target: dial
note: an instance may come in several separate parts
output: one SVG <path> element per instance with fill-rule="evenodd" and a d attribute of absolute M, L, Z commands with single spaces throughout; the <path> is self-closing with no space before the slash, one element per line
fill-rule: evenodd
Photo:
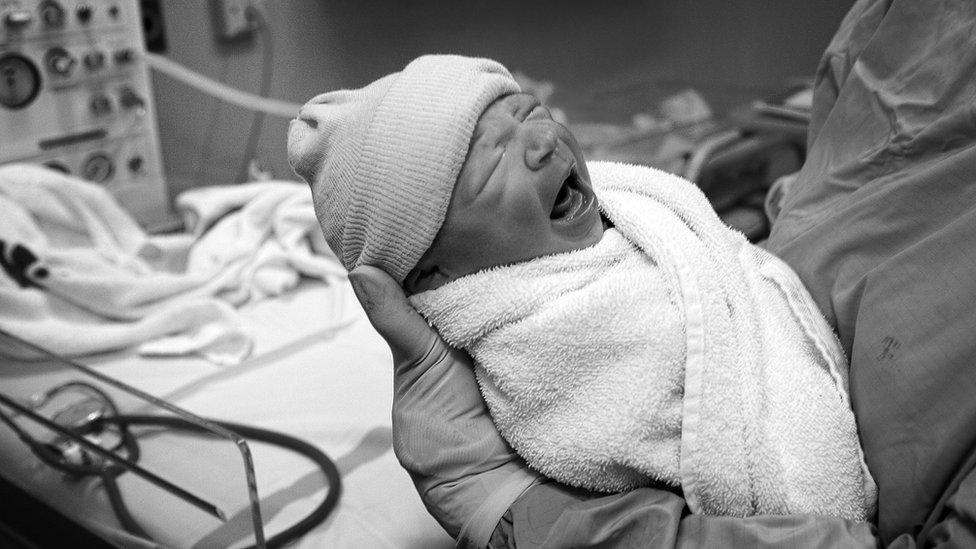
<path fill-rule="evenodd" d="M 89 109 L 92 114 L 96 116 L 103 116 L 110 113 L 112 110 L 112 103 L 108 96 L 104 93 L 98 92 L 93 95 L 89 101 Z"/>
<path fill-rule="evenodd" d="M 45 55 L 45 61 L 48 71 L 62 77 L 67 77 L 72 73 L 77 62 L 74 56 L 64 48 L 58 46 L 48 49 Z"/>
<path fill-rule="evenodd" d="M 65 9 L 58 3 L 51 0 L 45 0 L 39 5 L 40 16 L 42 21 L 46 27 L 51 29 L 63 27 L 65 22 Z"/>
<path fill-rule="evenodd" d="M 0 56 L 0 105 L 8 109 L 20 109 L 30 104 L 37 96 L 41 88 L 40 74 L 35 64 L 28 58 L 18 53 L 7 53 Z"/>
<path fill-rule="evenodd" d="M 93 15 L 93 11 L 92 7 L 86 4 L 82 4 L 77 7 L 76 14 L 79 22 L 86 26 L 91 20 Z"/>
<path fill-rule="evenodd" d="M 106 154 L 101 152 L 97 152 L 90 155 L 85 161 L 82 168 L 82 177 L 87 180 L 100 183 L 109 180 L 114 174 L 115 168 L 114 163 L 110 157 Z"/>
<path fill-rule="evenodd" d="M 119 91 L 119 101 L 124 109 L 129 109 L 143 107 L 145 104 L 144 100 L 129 86 L 122 86 Z"/>
<path fill-rule="evenodd" d="M 16 31 L 28 27 L 33 20 L 33 14 L 29 11 L 21 9 L 17 9 L 10 11 L 4 16 L 3 21 L 4 25 L 10 30 Z"/>
<path fill-rule="evenodd" d="M 139 155 L 136 155 L 129 158 L 128 163 L 128 167 L 131 172 L 136 173 L 142 173 L 145 165 L 145 161 L 143 157 Z"/>
<path fill-rule="evenodd" d="M 96 71 L 104 67 L 106 60 L 106 56 L 104 52 L 97 50 L 91 50 L 83 56 L 83 64 L 88 71 Z"/>

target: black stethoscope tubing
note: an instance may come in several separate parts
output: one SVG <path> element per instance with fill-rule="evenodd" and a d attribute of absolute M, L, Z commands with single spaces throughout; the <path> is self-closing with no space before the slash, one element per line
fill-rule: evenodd
<path fill-rule="evenodd" d="M 244 438 L 286 448 L 304 456 L 317 465 L 328 481 L 328 491 L 323 501 L 304 518 L 266 540 L 266 548 L 276 548 L 303 535 L 325 520 L 337 504 L 341 493 L 341 476 L 333 461 L 318 448 L 300 439 L 285 434 L 231 422 L 213 421 L 217 425 L 234 432 Z M 147 539 L 152 539 L 132 516 L 124 502 L 116 478 L 126 471 L 118 465 L 96 467 L 73 464 L 64 460 L 60 450 L 52 445 L 34 442 L 30 447 L 44 462 L 67 473 L 78 476 L 95 475 L 101 477 L 114 512 L 122 525 L 129 533 Z M 132 426 L 154 426 L 197 433 L 208 433 L 201 427 L 177 417 L 153 415 L 113 415 L 100 418 L 100 422 L 116 424 L 120 429 L 122 438 L 121 445 L 127 452 L 131 461 L 138 461 L 139 448 L 135 438 L 128 429 Z"/>

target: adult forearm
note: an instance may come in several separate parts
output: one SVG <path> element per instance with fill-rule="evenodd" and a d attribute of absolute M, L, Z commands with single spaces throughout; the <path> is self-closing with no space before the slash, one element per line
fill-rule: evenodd
<path fill-rule="evenodd" d="M 873 525 L 814 515 L 792 516 L 723 517 L 688 514 L 682 497 L 665 489 L 643 488 L 620 494 L 602 495 L 574 489 L 553 483 L 531 487 L 503 517 L 492 536 L 490 545 L 493 549 L 510 548 L 525 549 L 567 547 L 653 548 L 748 547 L 776 547 L 793 548 L 816 547 L 878 547 Z"/>

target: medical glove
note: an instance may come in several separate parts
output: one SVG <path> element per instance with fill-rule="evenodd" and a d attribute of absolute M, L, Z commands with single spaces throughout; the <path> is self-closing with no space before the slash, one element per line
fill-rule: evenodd
<path fill-rule="evenodd" d="M 417 490 L 429 512 L 461 546 L 484 547 L 501 517 L 518 497 L 538 479 L 502 438 L 491 419 L 474 377 L 471 359 L 466 353 L 449 347 L 413 308 L 396 282 L 384 272 L 374 267 L 360 266 L 349 274 L 354 290 L 372 325 L 390 347 L 394 362 L 393 446 L 400 463 L 410 474 Z"/>

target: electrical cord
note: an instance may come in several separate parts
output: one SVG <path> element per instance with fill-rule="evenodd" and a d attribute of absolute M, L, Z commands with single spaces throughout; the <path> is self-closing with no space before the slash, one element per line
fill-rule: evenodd
<path fill-rule="evenodd" d="M 263 98 L 269 96 L 273 79 L 274 57 L 273 37 L 267 20 L 261 7 L 252 7 L 248 9 L 247 15 L 255 21 L 258 30 L 262 35 L 262 71 L 259 95 Z M 244 182 L 249 181 L 249 167 L 256 154 L 258 144 L 266 115 L 263 111 L 256 111 L 254 114 L 243 154 L 242 164 L 239 171 L 237 181 Z"/>
<path fill-rule="evenodd" d="M 291 119 L 295 117 L 301 108 L 301 104 L 270 98 L 261 97 L 254 94 L 242 91 L 191 70 L 163 56 L 149 52 L 144 52 L 143 57 L 150 68 L 222 101 L 251 110 L 265 113 L 286 119 Z"/>
<path fill-rule="evenodd" d="M 201 142 L 200 154 L 197 163 L 195 173 L 195 180 L 197 186 L 204 186 L 207 182 L 204 178 L 205 172 L 210 165 L 212 160 L 212 150 L 215 143 L 215 138 L 214 136 L 218 122 L 220 112 L 225 104 L 217 98 L 211 95 L 209 105 L 209 118 L 204 136 Z M 225 57 L 222 64 L 219 77 L 217 81 L 223 84 L 226 79 L 230 65 L 229 58 Z"/>

